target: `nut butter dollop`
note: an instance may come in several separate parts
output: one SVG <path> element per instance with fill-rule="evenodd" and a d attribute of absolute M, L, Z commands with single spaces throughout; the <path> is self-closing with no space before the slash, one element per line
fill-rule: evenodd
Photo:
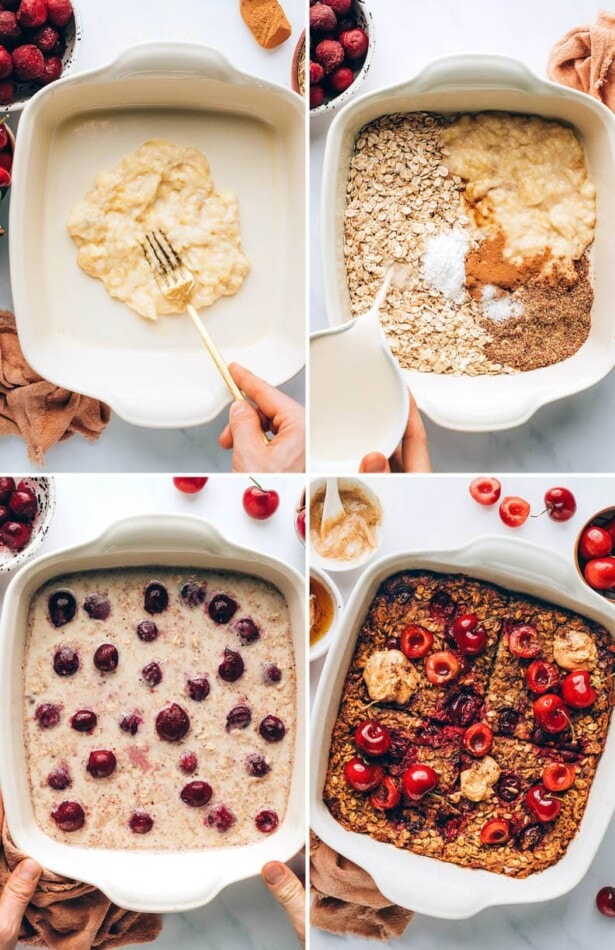
<path fill-rule="evenodd" d="M 487 756 L 476 762 L 468 769 L 461 772 L 460 777 L 460 789 L 463 796 L 473 802 L 480 802 L 490 797 L 492 793 L 492 788 L 500 778 L 501 770 L 497 762 L 491 756 Z"/>
<path fill-rule="evenodd" d="M 589 634 L 572 629 L 568 629 L 556 635 L 553 646 L 555 663 L 565 670 L 581 670 L 590 671 L 594 669 L 598 662 L 598 651 L 595 643 Z"/>
<path fill-rule="evenodd" d="M 417 690 L 419 683 L 419 677 L 415 669 L 402 652 L 398 650 L 384 650 L 373 653 L 366 662 L 363 676 L 371 701 L 388 702 L 404 705 Z"/>

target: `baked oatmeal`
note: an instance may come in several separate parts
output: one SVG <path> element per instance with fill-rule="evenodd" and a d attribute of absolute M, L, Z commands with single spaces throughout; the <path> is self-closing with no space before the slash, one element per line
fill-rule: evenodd
<path fill-rule="evenodd" d="M 408 571 L 395 574 L 380 585 L 359 632 L 333 732 L 323 798 L 333 816 L 346 828 L 408 850 L 454 863 L 523 878 L 560 860 L 580 824 L 609 723 L 615 654 L 611 637 L 604 628 L 569 611 L 461 574 Z"/>

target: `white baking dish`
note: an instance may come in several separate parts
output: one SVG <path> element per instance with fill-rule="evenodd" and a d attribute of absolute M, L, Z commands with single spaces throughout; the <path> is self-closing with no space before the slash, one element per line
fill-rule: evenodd
<path fill-rule="evenodd" d="M 332 123 L 327 139 L 322 192 L 322 253 L 326 306 L 330 323 L 335 326 L 347 321 L 350 311 L 343 256 L 343 234 L 347 175 L 356 137 L 361 127 L 382 115 L 397 112 L 431 111 L 441 113 L 501 110 L 517 113 L 529 113 L 570 123 L 581 136 L 589 170 L 597 189 L 597 222 L 593 252 L 595 296 L 590 337 L 573 357 L 556 365 L 510 376 L 459 377 L 405 370 L 406 379 L 420 407 L 433 421 L 450 429 L 468 431 L 490 431 L 518 426 L 528 420 L 541 406 L 590 387 L 603 378 L 615 366 L 615 283 L 613 221 L 615 217 L 615 118 L 602 103 L 582 93 L 538 78 L 517 60 L 497 56 L 465 54 L 437 59 L 411 80 L 361 97 L 344 108 Z"/>
<path fill-rule="evenodd" d="M 167 316 L 152 325 L 109 296 L 101 283 L 83 273 L 76 263 L 76 247 L 65 228 L 69 212 L 91 188 L 97 173 L 110 168 L 148 139 L 161 138 L 200 148 L 209 159 L 216 188 L 234 191 L 238 195 L 243 246 L 253 268 L 236 295 L 222 298 L 201 314 L 227 362 L 238 361 L 277 386 L 301 370 L 305 360 L 305 191 L 304 187 L 305 115 L 303 99 L 289 90 L 239 72 L 215 50 L 190 44 L 154 43 L 134 47 L 109 66 L 62 80 L 41 91 L 24 109 L 13 176 L 10 217 L 11 278 L 18 331 L 25 358 L 40 375 L 58 385 L 104 400 L 129 423 L 161 429 L 201 424 L 215 417 L 229 401 L 228 391 L 187 316 Z"/>
<path fill-rule="evenodd" d="M 135 911 L 154 912 L 180 912 L 208 903 L 227 885 L 258 874 L 267 860 L 288 860 L 303 846 L 305 838 L 304 780 L 305 594 L 303 578 L 293 569 L 268 555 L 231 544 L 208 522 L 189 516 L 157 514 L 120 520 L 91 542 L 49 554 L 24 567 L 13 579 L 6 592 L 0 626 L 0 779 L 8 824 L 16 846 L 53 872 L 97 886 L 116 904 Z M 144 565 L 148 564 L 224 569 L 245 572 L 273 582 L 286 597 L 290 610 L 297 672 L 297 718 L 294 762 L 288 811 L 275 834 L 254 845 L 185 852 L 130 851 L 82 848 L 53 841 L 34 822 L 27 779 L 23 735 L 22 690 L 22 658 L 28 606 L 31 596 L 46 581 L 61 573 L 80 570 Z"/>
<path fill-rule="evenodd" d="M 460 572 L 547 600 L 600 622 L 615 636 L 615 610 L 581 581 L 573 565 L 544 548 L 521 540 L 485 537 L 456 550 L 412 551 L 386 556 L 368 568 L 356 586 L 339 623 L 335 647 L 328 654 L 313 707 L 311 739 L 310 814 L 312 828 L 327 844 L 369 872 L 384 895 L 392 902 L 435 917 L 455 919 L 466 918 L 490 906 L 538 902 L 556 898 L 573 888 L 587 872 L 615 810 L 615 786 L 612 778 L 615 767 L 615 728 L 611 725 L 580 828 L 562 859 L 556 865 L 521 880 L 482 870 L 465 868 L 405 851 L 363 835 L 345 830 L 331 815 L 322 799 L 331 734 L 337 715 L 345 678 L 355 647 L 357 633 L 380 583 L 392 574 L 403 569 L 426 569 L 444 572 Z"/>

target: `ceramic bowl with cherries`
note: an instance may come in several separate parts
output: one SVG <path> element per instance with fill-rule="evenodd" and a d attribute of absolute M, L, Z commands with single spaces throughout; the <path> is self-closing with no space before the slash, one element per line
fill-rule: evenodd
<path fill-rule="evenodd" d="M 52 520 L 55 508 L 55 484 L 53 478 L 48 477 L 14 476 L 0 476 L 0 574 L 14 570 L 31 557 L 46 535 Z"/>
<path fill-rule="evenodd" d="M 365 0 L 310 0 L 309 21 L 309 57 L 308 68 L 310 115 L 316 115 L 331 111 L 344 103 L 355 93 L 370 69 L 374 46 L 374 28 L 372 16 Z"/>
<path fill-rule="evenodd" d="M 581 531 L 577 540 L 575 552 L 577 567 L 585 582 L 596 592 L 609 599 L 615 601 L 615 505 L 601 510 L 588 521 Z"/>

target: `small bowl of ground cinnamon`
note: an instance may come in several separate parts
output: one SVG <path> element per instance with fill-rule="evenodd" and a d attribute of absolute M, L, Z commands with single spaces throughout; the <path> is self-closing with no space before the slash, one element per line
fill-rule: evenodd
<path fill-rule="evenodd" d="M 338 478 L 338 488 L 345 515 L 340 520 L 323 531 L 322 520 L 326 484 L 325 479 L 314 480 L 310 487 L 309 521 L 310 565 L 324 570 L 340 572 L 358 568 L 375 556 L 381 544 L 383 529 L 383 510 L 378 496 L 364 481 L 354 478 Z"/>

